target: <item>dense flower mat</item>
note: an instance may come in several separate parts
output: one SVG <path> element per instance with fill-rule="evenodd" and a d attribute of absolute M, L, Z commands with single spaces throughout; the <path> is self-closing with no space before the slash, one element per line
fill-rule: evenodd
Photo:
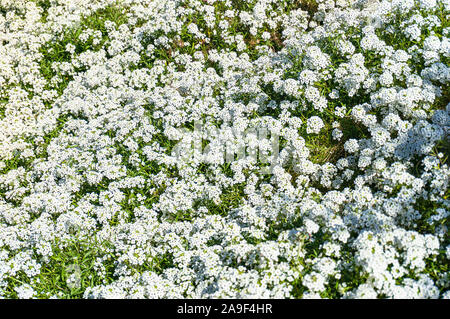
<path fill-rule="evenodd" d="M 450 298 L 449 179 L 450 79 L 449 0 L 356 1 L 350 0 L 150 0 L 42 0 L 36 1 L 0 0 L 0 296 L 7 298 L 109 298 Z"/>

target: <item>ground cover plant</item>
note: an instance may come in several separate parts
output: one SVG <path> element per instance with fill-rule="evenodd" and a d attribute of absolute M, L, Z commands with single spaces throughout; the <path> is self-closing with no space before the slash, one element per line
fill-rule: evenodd
<path fill-rule="evenodd" d="M 75 0 L 0 0 L 0 296 L 4 298 L 450 298 L 449 179 L 450 130 L 449 0 Z"/>

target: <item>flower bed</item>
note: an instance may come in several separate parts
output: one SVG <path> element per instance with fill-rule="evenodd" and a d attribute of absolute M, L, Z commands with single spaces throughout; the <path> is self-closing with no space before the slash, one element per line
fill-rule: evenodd
<path fill-rule="evenodd" d="M 0 0 L 0 296 L 7 298 L 442 298 L 450 298 L 449 179 L 450 130 L 449 59 L 449 1 L 443 0 L 326 1 L 322 0 L 203 0 L 120 0 L 48 0 L 32 1 Z"/>

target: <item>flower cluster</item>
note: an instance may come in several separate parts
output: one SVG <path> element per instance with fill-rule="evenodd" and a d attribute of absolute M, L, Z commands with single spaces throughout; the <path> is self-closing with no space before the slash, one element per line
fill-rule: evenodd
<path fill-rule="evenodd" d="M 229 0 L 123 0 L 54 0 L 50 1 L 0 0 L 0 297 L 57 298 L 76 295 L 91 298 L 450 298 L 450 206 L 449 177 L 450 109 L 448 85 L 450 81 L 449 2 L 444 0 L 312 1 L 315 5 L 301 5 L 301 1 L 248 0 L 239 5 Z M 56 287 L 49 275 L 64 279 Z M 268 133 L 260 137 L 254 128 L 264 128 Z M 186 146 L 180 156 L 178 145 Z M 274 136 L 280 139 L 274 150 Z M 70 274 L 73 264 L 78 272 Z"/>

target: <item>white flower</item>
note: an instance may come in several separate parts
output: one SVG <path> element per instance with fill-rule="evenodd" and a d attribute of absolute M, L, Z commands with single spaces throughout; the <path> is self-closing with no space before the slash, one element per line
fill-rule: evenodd
<path fill-rule="evenodd" d="M 351 153 L 355 153 L 359 148 L 358 141 L 354 139 L 349 139 L 349 140 L 345 142 L 344 147 L 347 152 Z"/>
<path fill-rule="evenodd" d="M 27 284 L 23 284 L 23 285 L 16 287 L 15 290 L 19 299 L 30 299 L 34 297 L 36 293 L 33 288 L 29 285 Z"/>
<path fill-rule="evenodd" d="M 307 119 L 307 130 L 306 130 L 308 134 L 318 134 L 324 126 L 324 124 L 321 118 L 317 116 L 313 116 Z"/>

